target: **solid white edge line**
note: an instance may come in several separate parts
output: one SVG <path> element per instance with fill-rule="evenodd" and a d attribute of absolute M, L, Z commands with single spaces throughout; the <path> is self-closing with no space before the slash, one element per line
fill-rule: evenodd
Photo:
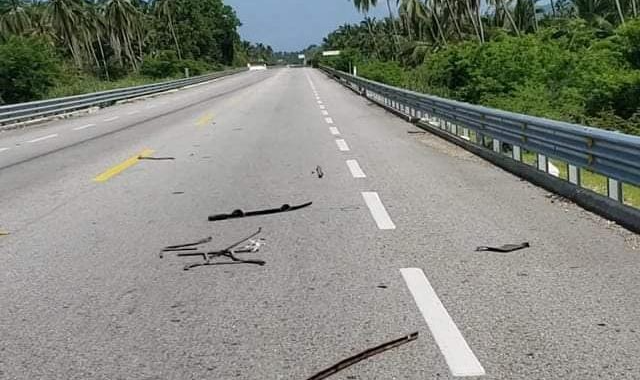
<path fill-rule="evenodd" d="M 42 137 L 27 141 L 27 143 L 33 143 L 38 142 L 49 139 L 53 138 L 58 137 L 58 134 L 52 134 L 50 135 L 49 135 Z"/>
<path fill-rule="evenodd" d="M 330 133 L 335 136 L 341 135 L 340 134 L 340 132 L 337 127 L 329 127 Z"/>
<path fill-rule="evenodd" d="M 357 160 L 347 160 L 346 163 L 351 173 L 354 178 L 366 178 L 365 174 L 362 170 Z"/>
<path fill-rule="evenodd" d="M 103 120 L 103 122 L 109 122 L 114 121 L 119 119 L 119 116 L 113 116 L 115 117 L 108 118 Z"/>
<path fill-rule="evenodd" d="M 83 130 L 89 128 L 95 127 L 97 125 L 95 124 L 89 124 L 85 125 L 73 128 L 74 131 L 78 131 Z"/>
<path fill-rule="evenodd" d="M 340 151 L 350 151 L 350 149 L 348 145 L 345 140 L 341 139 L 337 139 L 336 142 L 336 143 Z"/>
<path fill-rule="evenodd" d="M 325 117 L 325 122 L 328 124 L 334 124 L 334 122 L 332 118 L 330 117 Z"/>
<path fill-rule="evenodd" d="M 484 376 L 486 372 L 470 348 L 429 282 L 422 269 L 414 268 L 405 268 L 400 271 L 413 297 L 446 361 L 453 376 L 459 377 L 474 376 Z"/>
<path fill-rule="evenodd" d="M 377 193 L 375 192 L 362 192 L 363 198 L 369 209 L 371 214 L 375 221 L 379 229 L 384 230 L 392 230 L 397 229 L 386 210 Z"/>
<path fill-rule="evenodd" d="M 10 149 L 11 148 L 0 148 L 0 152 L 6 151 Z"/>

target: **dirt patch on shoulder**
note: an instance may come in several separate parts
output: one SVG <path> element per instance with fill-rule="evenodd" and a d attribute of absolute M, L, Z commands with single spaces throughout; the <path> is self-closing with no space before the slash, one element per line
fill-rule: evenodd
<path fill-rule="evenodd" d="M 424 134 L 416 134 L 414 135 L 417 141 L 439 152 L 455 158 L 479 163 L 484 162 L 481 158 L 466 150 L 456 145 L 434 135 L 427 132 Z"/>

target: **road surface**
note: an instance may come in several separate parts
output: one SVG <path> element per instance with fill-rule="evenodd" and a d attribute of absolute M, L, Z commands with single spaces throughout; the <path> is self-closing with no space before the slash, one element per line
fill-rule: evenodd
<path fill-rule="evenodd" d="M 0 379 L 304 379 L 358 352 L 416 331 L 420 338 L 360 363 L 333 376 L 337 379 L 447 379 L 463 376 L 473 379 L 640 379 L 640 256 L 636 236 L 505 172 L 431 135 L 410 132 L 417 128 L 375 106 L 313 69 L 283 69 L 245 73 L 163 96 L 107 108 L 91 114 L 0 134 L 0 232 L 8 233 L 0 238 Z M 208 250 L 221 249 L 262 227 L 260 250 L 237 256 L 267 261 L 265 266 L 248 264 L 208 266 L 183 271 L 185 264 L 203 261 L 196 257 L 158 256 L 163 247 L 212 237 Z M 209 222 L 208 215 L 308 203 L 312 206 L 286 213 Z M 511 253 L 474 252 L 477 246 L 526 242 L 532 247 Z M 139 155 L 174 160 L 138 160 Z"/>

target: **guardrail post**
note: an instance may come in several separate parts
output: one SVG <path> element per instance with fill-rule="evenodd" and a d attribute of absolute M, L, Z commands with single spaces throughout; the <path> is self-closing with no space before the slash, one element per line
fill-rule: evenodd
<path fill-rule="evenodd" d="M 513 146 L 513 159 L 517 161 L 522 161 L 521 149 L 520 146 L 514 145 Z"/>
<path fill-rule="evenodd" d="M 617 201 L 622 201 L 623 197 L 622 196 L 622 187 L 619 181 L 611 178 L 608 178 L 608 194 L 609 198 L 610 198 Z"/>
<path fill-rule="evenodd" d="M 495 139 L 493 139 L 493 151 L 499 153 L 501 153 L 501 142 L 499 140 Z"/>
<path fill-rule="evenodd" d="M 538 154 L 537 157 L 538 165 L 538 169 L 541 171 L 548 172 L 548 166 L 547 157 L 541 154 Z"/>
<path fill-rule="evenodd" d="M 578 167 L 569 164 L 568 167 L 568 176 L 569 182 L 575 185 L 580 185 L 580 172 Z"/>

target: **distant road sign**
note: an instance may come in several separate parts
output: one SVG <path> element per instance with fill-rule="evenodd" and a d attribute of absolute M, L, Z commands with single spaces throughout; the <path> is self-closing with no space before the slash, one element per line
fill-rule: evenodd
<path fill-rule="evenodd" d="M 336 51 L 325 51 L 321 54 L 324 56 L 335 56 L 340 55 L 340 51 L 338 50 L 334 50 Z"/>
<path fill-rule="evenodd" d="M 306 58 L 304 54 L 299 54 L 298 57 L 298 59 L 305 59 Z"/>

